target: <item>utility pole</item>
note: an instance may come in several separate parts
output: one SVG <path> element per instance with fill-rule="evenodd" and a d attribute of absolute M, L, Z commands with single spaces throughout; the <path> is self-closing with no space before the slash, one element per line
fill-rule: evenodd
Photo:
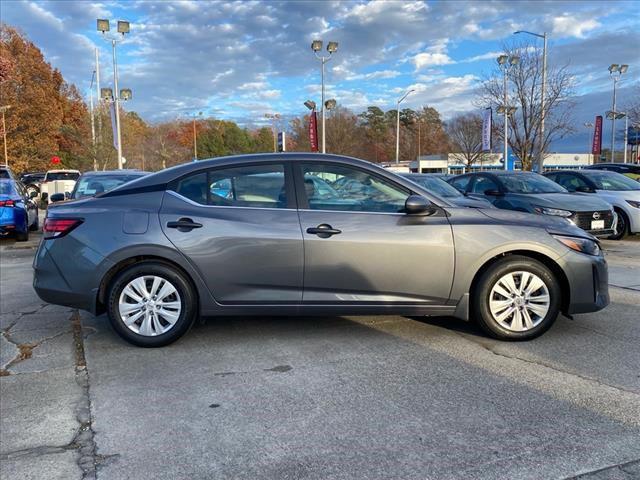
<path fill-rule="evenodd" d="M 400 119 L 400 103 L 411 93 L 415 91 L 413 88 L 405 93 L 402 97 L 397 100 L 397 114 L 396 137 L 396 148 L 395 163 L 399 165 L 399 149 Z"/>
<path fill-rule="evenodd" d="M 4 151 L 5 167 L 8 167 L 8 159 L 7 140 L 5 114 L 6 111 L 11 108 L 11 105 L 6 105 L 1 107 L 0 108 L 0 109 L 2 113 L 2 129 L 3 133 Z"/>
<path fill-rule="evenodd" d="M 94 162 L 93 160 L 94 171 L 97 171 L 97 161 L 96 138 L 94 112 L 93 89 L 93 85 L 96 71 L 95 70 L 92 74 L 90 89 L 90 116 L 91 124 L 92 142 L 93 152 Z"/>

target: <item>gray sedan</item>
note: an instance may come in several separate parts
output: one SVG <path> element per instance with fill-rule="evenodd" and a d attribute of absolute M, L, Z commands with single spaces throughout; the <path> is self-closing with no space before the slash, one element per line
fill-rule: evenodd
<path fill-rule="evenodd" d="M 488 200 L 480 198 L 473 198 L 466 196 L 450 185 L 441 177 L 436 174 L 402 173 L 400 175 L 420 185 L 430 192 L 447 200 L 457 206 L 477 208 L 495 208 Z"/>
<path fill-rule="evenodd" d="M 504 339 L 522 340 L 536 337 L 551 327 L 560 312 L 569 315 L 599 310 L 608 305 L 607 266 L 596 239 L 563 219 L 492 209 L 459 208 L 410 181 L 364 161 L 332 155 L 289 153 L 227 157 L 185 164 L 140 178 L 101 195 L 50 206 L 34 263 L 34 288 L 43 301 L 84 309 L 99 315 L 106 311 L 114 330 L 130 343 L 147 347 L 167 345 L 183 335 L 199 315 L 340 315 L 381 314 L 453 316 L 465 320 L 474 319 L 489 335 Z M 326 184 L 345 188 L 322 188 Z"/>

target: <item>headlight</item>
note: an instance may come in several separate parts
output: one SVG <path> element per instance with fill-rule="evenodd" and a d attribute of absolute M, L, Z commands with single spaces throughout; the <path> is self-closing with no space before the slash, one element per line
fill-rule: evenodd
<path fill-rule="evenodd" d="M 573 250 L 590 255 L 599 255 L 601 251 L 598 243 L 590 239 L 580 237 L 576 237 L 557 235 L 553 235 L 554 238 Z"/>
<path fill-rule="evenodd" d="M 573 212 L 565 210 L 553 208 L 539 207 L 534 207 L 534 210 L 538 213 L 547 215 L 565 217 L 569 217 L 573 215 Z"/>
<path fill-rule="evenodd" d="M 626 201 L 627 203 L 633 207 L 638 208 L 640 208 L 640 203 L 639 201 L 627 200 Z"/>

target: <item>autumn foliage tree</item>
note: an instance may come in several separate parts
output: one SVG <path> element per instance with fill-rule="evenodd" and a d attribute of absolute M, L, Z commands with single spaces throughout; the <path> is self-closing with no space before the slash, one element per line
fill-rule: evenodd
<path fill-rule="evenodd" d="M 52 156 L 57 155 L 63 160 L 63 165 L 70 167 L 82 167 L 88 159 L 87 147 L 89 134 L 87 109 L 75 86 L 67 84 L 58 70 L 54 69 L 46 62 L 40 49 L 14 28 L 1 23 L 0 28 L 0 95 L 3 104 L 12 106 L 6 111 L 7 145 L 9 164 L 17 172 L 28 170 L 46 170 Z"/>

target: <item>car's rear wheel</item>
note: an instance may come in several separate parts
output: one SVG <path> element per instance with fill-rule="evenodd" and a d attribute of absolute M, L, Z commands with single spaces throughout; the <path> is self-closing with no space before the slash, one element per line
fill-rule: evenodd
<path fill-rule="evenodd" d="M 196 296 L 190 282 L 181 271 L 164 263 L 148 261 L 136 264 L 120 272 L 111 283 L 108 296 L 107 309 L 110 322 L 118 334 L 128 342 L 143 347 L 158 347 L 167 345 L 177 340 L 189 330 L 197 314 L 197 305 Z"/>
<path fill-rule="evenodd" d="M 557 318 L 560 310 L 561 288 L 552 271 L 542 263 L 532 258 L 516 255 L 509 255 L 491 265 L 480 277 L 474 292 L 473 305 L 476 321 L 487 334 L 496 338 L 511 340 L 527 340 L 537 337 L 550 328 Z"/>
<path fill-rule="evenodd" d="M 616 229 L 614 234 L 608 237 L 609 239 L 614 240 L 621 240 L 628 233 L 629 225 L 629 221 L 627 215 L 623 211 L 616 208 L 615 211 L 617 214 L 617 220 Z"/>
<path fill-rule="evenodd" d="M 37 231 L 39 228 L 39 215 L 37 207 L 35 210 L 35 220 L 31 226 L 29 228 L 30 231 Z"/>

